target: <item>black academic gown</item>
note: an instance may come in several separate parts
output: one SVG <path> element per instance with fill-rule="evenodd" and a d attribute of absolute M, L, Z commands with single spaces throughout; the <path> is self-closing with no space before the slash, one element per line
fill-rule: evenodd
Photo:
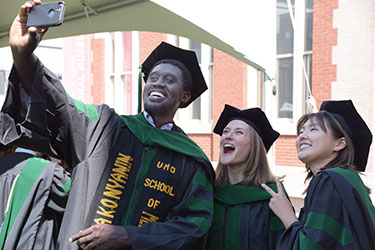
<path fill-rule="evenodd" d="M 241 183 L 233 185 L 229 184 L 220 187 L 216 187 L 214 191 L 215 202 L 214 205 L 214 218 L 212 227 L 211 227 L 207 243 L 207 250 L 252 250 L 265 249 L 269 250 L 276 249 L 276 244 L 280 236 L 284 232 L 284 227 L 281 221 L 272 211 L 269 207 L 269 199 L 272 197 L 262 188 L 251 187 Z M 277 190 L 275 183 L 267 183 L 272 189 Z"/>
<path fill-rule="evenodd" d="M 174 132 L 180 130 L 175 127 L 173 131 L 165 131 L 152 127 L 141 114 L 134 116 L 119 116 L 106 105 L 87 105 L 68 96 L 55 75 L 38 62 L 31 97 L 31 103 L 28 109 L 19 109 L 25 106 L 19 80 L 14 69 L 10 76 L 10 85 L 3 110 L 15 119 L 20 133 L 14 139 L 15 143 L 27 148 L 34 148 L 40 151 L 53 153 L 73 168 L 71 189 L 58 240 L 58 250 L 77 249 L 76 243 L 68 243 L 69 237 L 82 229 L 96 223 L 105 223 L 125 226 L 134 249 L 201 249 L 204 245 L 204 237 L 211 224 L 213 213 L 213 200 L 212 183 L 214 179 L 214 171 L 208 159 L 200 148 L 184 134 Z"/>
<path fill-rule="evenodd" d="M 26 160 L 32 156 L 31 154 L 27 153 L 21 153 L 17 152 L 6 157 L 0 158 L 0 215 L 0 226 L 4 219 L 6 207 L 7 207 L 7 203 L 14 179 L 16 178 L 22 168 L 22 165 L 16 168 L 16 165 Z M 12 171 L 8 171 L 12 169 Z"/>
<path fill-rule="evenodd" d="M 0 159 L 1 172 L 0 179 L 0 212 L 2 216 L 0 230 L 0 249 L 9 250 L 51 250 L 55 249 L 58 232 L 70 188 L 70 178 L 68 173 L 58 164 L 35 157 L 29 154 L 17 152 L 9 156 Z"/>
<path fill-rule="evenodd" d="M 278 245 L 278 249 L 282 250 L 297 249 L 309 249 L 313 250 L 317 249 L 342 250 L 346 249 L 355 250 L 366 250 L 375 249 L 375 210 L 365 187 L 358 174 L 353 170 L 338 167 L 319 171 L 315 177 L 311 180 L 304 203 L 304 208 L 301 213 L 299 220 L 291 225 L 280 238 Z"/>

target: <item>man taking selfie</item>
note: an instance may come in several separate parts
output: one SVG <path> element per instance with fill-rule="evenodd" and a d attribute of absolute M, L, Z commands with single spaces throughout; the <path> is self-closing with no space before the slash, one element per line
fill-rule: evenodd
<path fill-rule="evenodd" d="M 10 44 L 14 60 L 14 66 L 9 78 L 9 87 L 3 111 L 12 116 L 21 128 L 18 136 L 8 139 L 14 143 L 22 141 L 23 146 L 58 157 L 63 160 L 73 169 L 71 189 L 57 244 L 57 250 L 76 249 L 80 246 L 85 249 L 201 249 L 204 244 L 204 237 L 210 226 L 213 215 L 213 202 L 212 185 L 214 178 L 214 172 L 209 160 L 203 152 L 173 121 L 176 111 L 180 108 L 186 107 L 207 89 L 206 85 L 194 52 L 180 49 L 166 43 L 161 43 L 142 64 L 142 69 L 146 83 L 143 94 L 144 112 L 136 115 L 122 116 L 106 105 L 87 105 L 70 97 L 66 92 L 56 76 L 45 67 L 33 53 L 47 29 L 27 27 L 28 10 L 35 4 L 41 4 L 40 0 L 24 3 L 13 23 L 10 32 Z"/>

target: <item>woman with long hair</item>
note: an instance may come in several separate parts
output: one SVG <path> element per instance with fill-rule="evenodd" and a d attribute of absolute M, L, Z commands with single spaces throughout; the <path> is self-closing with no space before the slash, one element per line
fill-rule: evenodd
<path fill-rule="evenodd" d="M 267 160 L 267 152 L 279 135 L 271 126 L 263 111 L 257 108 L 241 110 L 226 104 L 224 109 L 214 129 L 214 133 L 220 134 L 220 159 L 216 171 L 216 176 L 214 194 L 215 201 L 214 206 L 214 217 L 208 238 L 207 249 L 221 250 L 226 249 L 234 250 L 239 249 L 275 249 L 277 241 L 284 229 L 281 222 L 270 209 L 268 204 L 271 197 L 261 186 L 262 183 L 267 183 L 276 190 L 275 177 L 271 172 Z"/>
<path fill-rule="evenodd" d="M 286 229 L 285 233 L 281 237 L 278 244 L 278 249 L 351 249 L 375 249 L 375 210 L 369 195 L 369 191 L 363 183 L 357 171 L 365 171 L 370 146 L 372 141 L 372 135 L 366 124 L 356 110 L 351 100 L 346 101 L 323 101 L 319 112 L 303 115 L 297 125 L 297 135 L 296 146 L 299 159 L 306 165 L 307 173 L 306 181 L 311 179 L 300 215 L 298 220 L 287 199 L 284 195 L 279 184 L 278 193 L 271 190 L 266 184 L 261 185 L 274 197 L 270 200 L 270 206 L 273 211 L 282 221 Z"/>

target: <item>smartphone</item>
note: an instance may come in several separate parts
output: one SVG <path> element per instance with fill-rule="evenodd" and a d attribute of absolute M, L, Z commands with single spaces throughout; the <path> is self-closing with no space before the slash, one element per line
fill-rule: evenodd
<path fill-rule="evenodd" d="M 43 3 L 38 5 L 34 5 L 30 10 L 29 12 L 27 24 L 30 28 L 32 26 L 35 27 L 46 27 L 57 26 L 61 24 L 62 24 L 64 18 L 65 8 L 65 3 L 62 1 L 56 1 L 58 2 L 53 2 Z"/>

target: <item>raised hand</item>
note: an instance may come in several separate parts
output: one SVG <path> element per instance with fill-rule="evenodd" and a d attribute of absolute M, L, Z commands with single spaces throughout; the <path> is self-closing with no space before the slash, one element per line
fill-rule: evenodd
<path fill-rule="evenodd" d="M 262 184 L 262 186 L 272 197 L 269 202 L 269 206 L 272 210 L 280 219 L 283 223 L 285 227 L 286 228 L 287 228 L 293 223 L 298 220 L 295 215 L 293 208 L 290 202 L 285 195 L 281 184 L 279 180 L 279 179 L 276 180 L 277 188 L 277 193 L 275 192 L 269 187 L 265 184 Z"/>
<path fill-rule="evenodd" d="M 22 56 L 30 56 L 38 45 L 48 28 L 44 28 L 28 27 L 27 24 L 28 14 L 29 10 L 33 7 L 33 5 L 41 4 L 41 0 L 35 0 L 34 2 L 30 1 L 26 2 L 20 8 L 19 14 L 17 15 L 12 24 L 10 31 L 9 39 L 9 43 L 12 49 L 13 54 L 16 53 Z"/>
<path fill-rule="evenodd" d="M 85 250 L 102 250 L 109 249 L 107 250 L 126 249 L 131 249 L 131 244 L 127 234 L 126 229 L 122 226 L 118 226 L 106 224 L 96 224 L 79 232 L 79 233 L 70 237 L 69 241 L 72 242 L 77 241 L 77 245 L 80 246 L 84 245 Z"/>
<path fill-rule="evenodd" d="M 33 2 L 29 1 L 20 7 L 19 13 L 14 20 L 10 29 L 9 42 L 11 48 L 14 61 L 15 68 L 23 85 L 23 86 L 28 93 L 31 94 L 32 86 L 36 68 L 37 57 L 32 53 L 36 48 L 47 30 L 46 28 L 27 27 L 28 13 L 32 6 L 37 4 L 41 4 L 41 0 L 36 0 Z"/>

